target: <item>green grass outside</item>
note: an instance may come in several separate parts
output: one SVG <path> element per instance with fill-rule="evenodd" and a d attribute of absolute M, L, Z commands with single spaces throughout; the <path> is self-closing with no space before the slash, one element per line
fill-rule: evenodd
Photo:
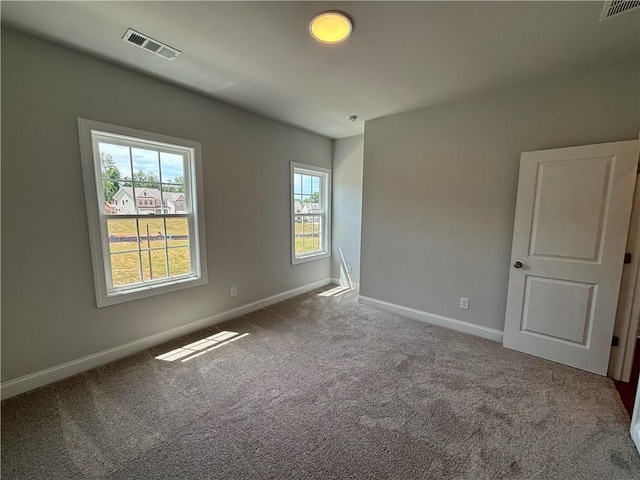
<path fill-rule="evenodd" d="M 140 282 L 140 259 L 142 264 L 142 281 L 167 277 L 167 266 L 165 250 L 165 238 L 174 235 L 188 235 L 188 223 L 186 218 L 166 218 L 166 231 L 164 231 L 164 218 L 138 218 L 141 240 L 140 245 L 141 253 L 137 251 L 138 247 L 136 242 L 110 242 L 111 264 L 114 286 L 118 287 Z M 168 273 L 170 277 L 190 273 L 190 262 L 189 241 L 185 239 L 181 240 L 167 240 L 167 246 L 181 248 L 168 248 L 168 254 L 169 258 Z M 135 219 L 120 219 L 112 217 L 108 219 L 108 231 L 110 237 L 135 237 L 137 232 Z M 296 237 L 295 242 L 296 254 L 309 253 L 320 250 L 321 236 L 314 236 Z M 295 233 L 300 235 L 305 234 L 320 234 L 320 225 L 307 222 L 303 223 L 295 223 Z M 149 234 L 147 239 L 147 226 Z M 158 248 L 162 250 L 152 250 Z"/>
<path fill-rule="evenodd" d="M 165 231 L 163 218 L 142 218 L 138 219 L 139 224 L 140 236 L 147 237 L 147 227 L 150 235 L 157 235 L 160 233 L 163 235 L 188 235 L 188 222 L 186 218 L 182 217 L 178 218 L 166 218 L 166 231 Z M 136 236 L 137 232 L 136 225 L 136 219 L 119 219 L 114 216 L 107 219 L 107 226 L 109 236 L 121 237 L 125 236 Z"/>
<path fill-rule="evenodd" d="M 170 277 L 189 273 L 191 268 L 190 263 L 190 254 L 188 246 L 177 248 L 169 248 L 166 254 L 164 248 L 160 250 L 144 250 L 125 253 L 116 253 L 121 251 L 133 250 L 137 248 L 135 242 L 124 242 L 110 245 L 112 253 L 111 258 L 111 267 L 114 286 L 122 286 L 140 282 L 140 258 L 142 265 L 142 276 L 144 281 L 163 278 L 167 278 L 167 254 L 168 256 L 168 273 Z M 169 241 L 168 245 L 173 247 L 176 242 Z M 116 245 L 116 250 L 112 247 Z"/>
<path fill-rule="evenodd" d="M 311 253 L 316 251 L 320 251 L 321 239 L 320 237 L 296 237 L 295 242 L 295 254 Z"/>
<path fill-rule="evenodd" d="M 117 287 L 154 279 L 158 279 L 187 274 L 191 271 L 189 245 L 189 239 L 177 239 L 167 240 L 166 245 L 171 248 L 165 251 L 165 238 L 188 235 L 188 222 L 186 218 L 138 218 L 138 226 L 141 238 L 140 243 L 141 252 L 139 254 L 137 242 L 109 242 L 113 285 Z M 136 219 L 128 219 L 108 218 L 107 223 L 109 237 L 137 237 Z M 142 264 L 142 279 L 139 265 Z"/>
<path fill-rule="evenodd" d="M 321 229 L 319 224 L 307 223 L 294 223 L 295 227 L 295 234 L 303 234 L 320 233 Z"/>

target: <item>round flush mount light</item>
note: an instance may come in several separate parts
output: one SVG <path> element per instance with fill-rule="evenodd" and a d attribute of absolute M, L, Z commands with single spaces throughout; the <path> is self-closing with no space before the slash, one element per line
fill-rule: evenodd
<path fill-rule="evenodd" d="M 327 11 L 318 15 L 311 20 L 309 27 L 310 35 L 319 42 L 330 44 L 334 44 L 342 42 L 350 36 L 353 28 L 351 20 L 342 12 L 334 11 Z"/>

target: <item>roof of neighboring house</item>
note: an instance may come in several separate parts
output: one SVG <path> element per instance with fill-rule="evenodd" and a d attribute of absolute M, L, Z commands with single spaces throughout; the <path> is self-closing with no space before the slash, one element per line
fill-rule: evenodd
<path fill-rule="evenodd" d="M 297 200 L 294 203 L 294 211 L 297 213 L 318 213 L 322 211 L 321 208 L 320 203 L 303 203 Z"/>

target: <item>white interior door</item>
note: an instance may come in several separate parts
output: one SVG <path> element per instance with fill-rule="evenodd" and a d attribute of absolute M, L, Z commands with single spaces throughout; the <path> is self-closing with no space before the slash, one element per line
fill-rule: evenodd
<path fill-rule="evenodd" d="M 602 375 L 606 375 L 609 358 L 638 161 L 638 140 L 523 153 L 521 157 L 504 336 L 504 346 L 527 353 Z"/>

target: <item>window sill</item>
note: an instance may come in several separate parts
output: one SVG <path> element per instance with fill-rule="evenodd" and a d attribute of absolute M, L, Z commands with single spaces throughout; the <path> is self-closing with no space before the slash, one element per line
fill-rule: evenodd
<path fill-rule="evenodd" d="M 206 276 L 201 276 L 177 280 L 159 284 L 142 286 L 138 288 L 121 291 L 116 291 L 109 293 L 104 297 L 96 299 L 98 308 L 124 303 L 154 296 L 161 295 L 194 287 L 205 285 L 208 283 Z"/>
<path fill-rule="evenodd" d="M 331 258 L 331 253 L 327 251 L 328 252 L 323 252 L 315 254 L 312 254 L 296 258 L 292 258 L 292 265 L 294 265 L 308 262 L 327 258 Z"/>

